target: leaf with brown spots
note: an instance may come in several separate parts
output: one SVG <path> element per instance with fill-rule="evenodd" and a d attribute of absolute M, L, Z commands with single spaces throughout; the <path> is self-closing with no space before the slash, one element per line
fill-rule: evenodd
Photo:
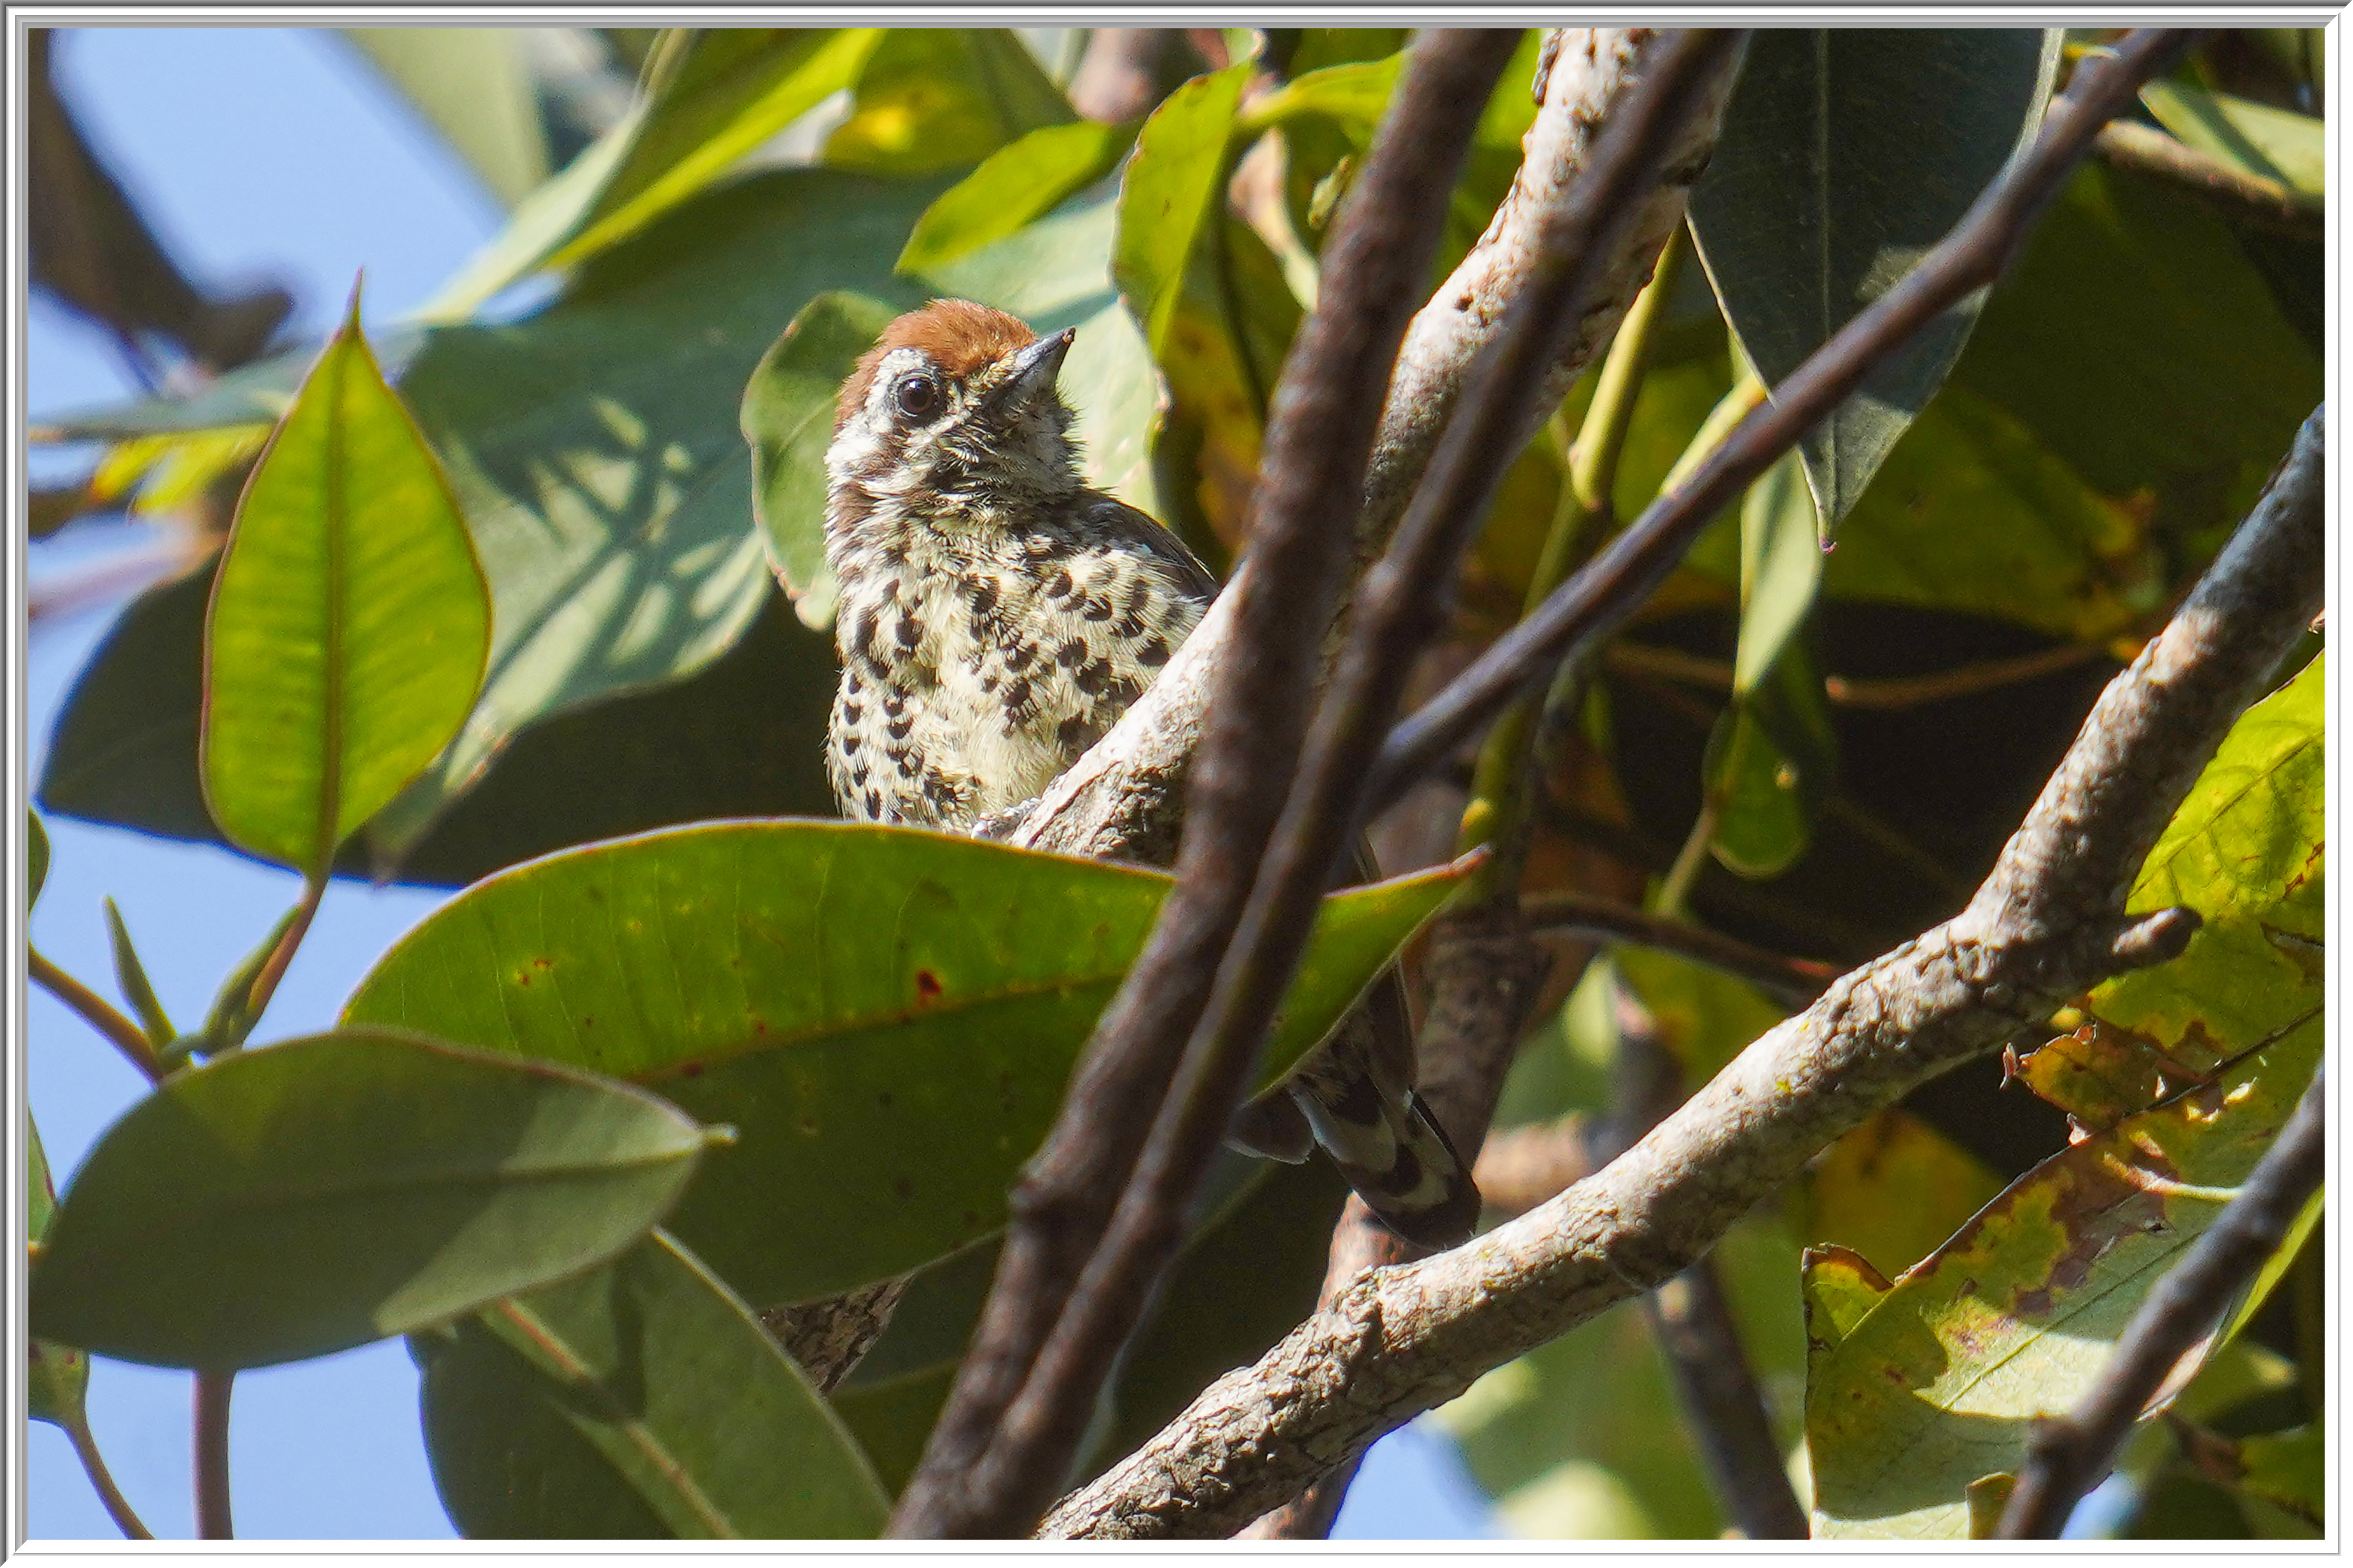
<path fill-rule="evenodd" d="M 2085 1010 L 2097 1021 L 2059 1048 L 2042 1083 L 2091 1122 L 2158 1091 L 2170 1097 L 2116 1119 L 2022 1177 L 1905 1276 L 1810 1369 L 1807 1423 L 1819 1535 L 1963 1538 L 1968 1531 L 1968 1486 L 1980 1477 L 2018 1468 L 2031 1419 L 2073 1406 L 2146 1293 L 2215 1217 L 2282 1127 L 2318 1063 L 2324 1033 L 2318 996 L 2269 931 L 2321 932 L 2317 859 L 2322 830 L 2320 666 L 2317 662 L 2242 719 L 2149 858 L 2132 898 L 2135 910 L 2188 902 L 2209 921 L 2182 959 L 2101 987 Z M 2212 1077 L 2202 1082 L 2157 1081 L 2159 1058 Z M 2178 1387 L 2203 1359 L 2203 1347 L 2170 1380 Z"/>
<path fill-rule="evenodd" d="M 383 958 L 346 1006 L 349 1017 L 399 1023 L 455 1042 L 585 1066 L 649 1086 L 691 1112 L 740 1130 L 736 1144 L 713 1152 L 671 1222 L 680 1237 L 747 1298 L 768 1305 L 811 1300 L 888 1278 L 981 1239 L 1001 1225 L 1015 1173 L 1043 1138 L 1078 1053 L 1151 927 L 1171 879 L 1155 870 L 1038 854 L 945 834 L 840 823 L 765 821 L 697 825 L 560 853 L 479 882 L 446 904 Z M 1334 897 L 1268 1047 L 1265 1083 L 1300 1059 L 1461 879 L 1446 868 Z"/>

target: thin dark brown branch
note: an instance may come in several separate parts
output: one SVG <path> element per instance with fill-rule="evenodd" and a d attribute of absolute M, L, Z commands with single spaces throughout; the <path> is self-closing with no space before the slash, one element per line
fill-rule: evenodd
<path fill-rule="evenodd" d="M 2120 1447 L 2171 1373 L 2215 1327 L 2239 1290 L 2283 1245 L 2306 1201 L 2324 1179 L 2326 1154 L 2324 1074 L 2316 1070 L 2293 1116 L 2219 1218 L 2189 1247 L 2182 1259 L 2143 1300 L 2090 1391 L 2066 1416 L 2039 1422 L 2029 1442 L 2029 1458 L 2002 1516 L 2000 1539 L 2056 1538 L 2078 1501 L 2105 1475 Z"/>
<path fill-rule="evenodd" d="M 1871 678 L 1830 675 L 1823 677 L 1823 692 L 1834 706 L 1873 711 L 1895 711 L 1999 689 L 2067 670 L 2103 657 L 2103 650 L 2084 644 L 2066 643 L 2012 658 L 1987 659 L 1919 676 Z M 1609 645 L 1604 656 L 1608 668 L 1617 673 L 1654 676 L 1729 693 L 1736 672 L 1730 662 L 1689 654 L 1680 649 L 1618 640 Z"/>
<path fill-rule="evenodd" d="M 1808 1011 L 1770 1029 L 1622 1157 L 1556 1198 L 1449 1253 L 1366 1276 L 1254 1364 L 1227 1374 L 1145 1446 L 1056 1508 L 1040 1533 L 1055 1537 L 1206 1538 L 1235 1531 L 1409 1418 L 1460 1394 L 1479 1376 L 1678 1274 L 1828 1144 L 1920 1084 L 1989 1052 L 2104 978 L 2178 956 L 2200 923 L 2186 909 L 2127 915 L 2122 903 L 2134 874 L 2213 752 L 2319 609 L 2324 582 L 2323 416 L 2316 410 L 2259 504 L 2167 627 L 2107 688 L 1970 906 L 1957 917 L 1841 977 Z"/>
<path fill-rule="evenodd" d="M 1679 1404 L 1720 1508 L 1731 1525 L 1747 1539 L 1805 1539 L 1809 1523 L 1788 1478 L 1757 1384 L 1713 1258 L 1702 1258 L 1642 1298 L 1642 1315 L 1666 1361 Z M 1683 1098 L 1682 1064 L 1662 1039 L 1650 1013 L 1621 983 L 1613 988 L 1618 1041 L 1614 1115 L 1595 1131 L 1591 1157 L 1604 1166 L 1675 1109 Z"/>
<path fill-rule="evenodd" d="M 1198 1100 L 1170 1094 L 1178 1120 L 1156 1126 L 1155 1113 L 1202 1011 L 1205 985 L 1242 915 L 1299 757 L 1314 697 L 1322 644 L 1353 555 L 1356 506 L 1390 363 L 1425 282 L 1451 191 L 1482 107 L 1510 53 L 1508 36 L 1434 30 L 1419 37 L 1358 184 L 1335 218 L 1318 307 L 1299 331 L 1272 402 L 1247 570 L 1233 586 L 1236 646 L 1216 673 L 1208 730 L 1190 782 L 1189 817 L 1172 891 L 1144 952 L 1104 1015 L 1054 1129 L 1014 1192 L 1012 1226 L 987 1307 L 950 1400 L 892 1522 L 901 1536 L 1022 1534 L 1055 1494 L 1099 1385 L 1178 1237 L 1182 1213 L 1237 1096 L 1229 1091 L 1204 1137 Z M 1097 1268 L 1088 1263 L 1131 1182 L 1140 1193 Z"/>
<path fill-rule="evenodd" d="M 2033 220 L 2090 147 L 2100 127 L 2132 103 L 2139 87 L 2187 47 L 2195 35 L 2179 29 L 2142 29 L 2121 41 L 2115 55 L 2085 66 L 2052 109 L 2031 151 L 1984 194 L 1953 231 L 1897 284 L 1847 323 L 1742 421 L 1680 487 L 1659 498 L 1599 556 L 1483 653 L 1432 700 L 1398 727 L 1383 748 L 1370 794 L 1375 807 L 1390 803 L 1530 685 L 1622 624 L 1672 571 L 1705 524 L 1849 395 L 1877 365 L 1955 303 L 1996 281 L 2020 247 Z"/>
<path fill-rule="evenodd" d="M 2095 144 L 2099 157 L 2112 166 L 2151 174 L 2195 192 L 2225 216 L 2263 231 L 2317 243 L 2325 237 L 2325 208 L 2279 183 L 2231 165 L 2195 150 L 2157 128 L 2129 121 L 2116 121 L 2104 129 Z"/>
<path fill-rule="evenodd" d="M 1612 938 L 1636 945 L 1673 952 L 1747 982 L 1790 1006 L 1809 1005 L 1841 972 L 1835 964 L 1786 956 L 1742 941 L 1614 900 L 1575 892 L 1554 892 L 1533 896 L 1523 902 L 1525 917 L 1531 931 L 1559 931 Z"/>
<path fill-rule="evenodd" d="M 219 1541 L 233 1538 L 229 1460 L 230 1409 L 235 1373 L 231 1372 L 198 1372 L 195 1378 L 194 1415 L 195 1495 L 198 1538 Z"/>

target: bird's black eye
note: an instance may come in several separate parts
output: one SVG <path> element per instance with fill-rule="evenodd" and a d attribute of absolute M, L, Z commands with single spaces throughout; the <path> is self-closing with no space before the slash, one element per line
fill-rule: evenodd
<path fill-rule="evenodd" d="M 902 378 L 894 387 L 893 397 L 898 410 L 907 417 L 919 420 L 927 418 L 937 412 L 943 401 L 938 382 L 929 375 L 915 374 Z"/>

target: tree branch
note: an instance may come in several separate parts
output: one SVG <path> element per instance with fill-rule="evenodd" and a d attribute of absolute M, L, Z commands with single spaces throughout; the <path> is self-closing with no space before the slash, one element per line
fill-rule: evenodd
<path fill-rule="evenodd" d="M 1956 227 L 1893 288 L 1850 321 L 1739 424 L 1686 479 L 1657 500 L 1596 559 L 1481 655 L 1439 695 L 1396 729 L 1382 752 L 1371 794 L 1376 807 L 1388 803 L 1535 681 L 1620 626 L 1668 575 L 1707 522 L 1860 385 L 1871 370 L 1956 302 L 1994 283 L 2019 248 L 2032 220 L 2088 149 L 2102 124 L 2133 102 L 2138 87 L 2189 45 L 2191 35 L 2179 30 L 2142 29 L 2122 41 L 2114 56 L 2084 67 L 2065 96 L 2056 100 L 2031 151 L 1988 190 Z"/>
<path fill-rule="evenodd" d="M 2117 121 L 2104 128 L 2096 142 L 2096 153 L 2109 165 L 2150 174 L 2196 192 L 2228 217 L 2263 231 L 2316 243 L 2325 234 L 2325 210 L 2282 184 L 2231 165 L 2195 150 L 2158 128 L 2129 121 Z"/>
<path fill-rule="evenodd" d="M 2069 1415 L 2038 1422 L 2029 1442 L 2029 1458 L 2000 1520 L 2000 1539 L 2054 1539 L 2083 1496 L 2107 1472 L 2114 1457 L 2170 1373 L 2216 1325 L 2237 1291 L 2282 1246 L 2306 1202 L 2323 1180 L 2326 1159 L 2324 1074 L 2316 1070 L 2294 1115 L 2220 1217 L 2191 1245 L 2185 1257 L 2141 1302 L 2094 1385 Z"/>
<path fill-rule="evenodd" d="M 1477 353 L 1492 340 L 1510 304 L 1525 293 L 1541 223 L 1588 166 L 1596 138 L 1636 82 L 1655 67 L 1672 36 L 1656 28 L 1562 30 L 1551 67 L 1538 85 L 1539 112 L 1524 142 L 1525 162 L 1482 238 L 1412 321 L 1392 372 L 1366 488 L 1365 544 L 1377 545 L 1385 538 L 1429 461 L 1442 421 L 1460 397 Z M 1248 562 L 1159 677 L 1108 735 L 1048 788 L 1011 839 L 1028 847 L 1064 853 L 1166 863 L 1176 844 L 1187 767 L 1200 740 L 1212 672 L 1231 641 L 1234 590 L 1250 570 Z M 1712 152 L 1733 74 L 1728 63 L 1667 161 L 1667 174 L 1622 231 L 1576 330 L 1545 375 L 1548 411 L 1616 328 L 1687 205 L 1687 192 Z"/>
<path fill-rule="evenodd" d="M 2108 687 L 1978 895 L 1961 915 L 1841 977 L 1809 1010 L 1772 1028 L 1623 1156 L 1567 1193 L 1460 1248 L 1419 1263 L 1367 1275 L 1257 1363 L 1219 1379 L 1150 1443 L 1053 1510 L 1041 1532 L 1054 1537 L 1206 1537 L 1230 1532 L 1413 1415 L 1455 1397 L 1478 1376 L 1675 1275 L 1706 1252 L 1736 1218 L 1794 1176 L 1816 1152 L 1919 1084 L 1984 1053 L 2105 977 L 2177 956 L 2200 923 L 2188 910 L 2127 917 L 2121 900 L 2146 853 L 2230 728 L 2319 607 L 2324 579 L 2323 415 L 2316 410 L 2256 509 L 2164 631 Z"/>
<path fill-rule="evenodd" d="M 1335 223 L 1319 302 L 1295 339 L 1271 404 L 1247 570 L 1219 601 L 1231 617 L 1238 656 L 1219 665 L 1175 885 L 1144 951 L 1103 1016 L 1052 1131 L 1013 1193 L 1011 1228 L 975 1343 L 892 1525 L 898 1535 L 999 1535 L 1024 1532 L 1055 1494 L 1098 1388 L 1181 1236 L 1184 1213 L 1229 1115 L 1263 1027 L 1231 1050 L 1205 1047 L 1196 1025 L 1233 1038 L 1249 1028 L 1219 1024 L 1237 985 L 1221 976 L 1217 1004 L 1203 994 L 1238 928 L 1250 930 L 1253 890 L 1309 726 L 1324 637 L 1343 588 L 1354 542 L 1357 497 L 1380 411 L 1380 369 L 1392 361 L 1433 256 L 1446 205 L 1481 110 L 1511 50 L 1508 33 L 1431 30 L 1419 35 L 1359 181 Z M 1311 901 L 1329 884 L 1319 866 Z"/>
<path fill-rule="evenodd" d="M 1609 937 L 1635 945 L 1672 952 L 1745 981 L 1789 1005 L 1803 1006 L 1813 1001 L 1841 973 L 1837 965 L 1788 957 L 1693 924 L 1649 912 L 1625 903 L 1576 892 L 1550 892 L 1525 900 L 1523 908 L 1529 930 Z"/>

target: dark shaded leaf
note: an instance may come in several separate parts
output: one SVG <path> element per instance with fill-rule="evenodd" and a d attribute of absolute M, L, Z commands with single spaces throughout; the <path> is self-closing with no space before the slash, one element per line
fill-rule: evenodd
<path fill-rule="evenodd" d="M 454 1519 L 470 1537 L 674 1536 L 686 1539 L 864 1538 L 880 1532 L 888 1504 L 857 1444 L 745 1305 L 674 1239 L 658 1230 L 603 1269 L 498 1302 L 446 1333 L 415 1340 L 425 1373 L 424 1415 L 437 1485 Z"/>
<path fill-rule="evenodd" d="M 2039 126 L 2058 60 L 2057 29 L 1761 29 L 1752 34 L 1713 159 L 1692 195 L 1691 224 L 1710 278 L 1744 348 L 1769 386 L 1776 385 L 1852 317 L 1894 285 L 1947 233 Z M 1968 302 L 1948 310 L 1905 351 L 1883 363 L 1841 408 L 1805 437 L 1800 447 L 1827 540 L 1863 492 L 1888 449 L 1951 369 L 1977 314 Z"/>
<path fill-rule="evenodd" d="M 47 835 L 37 813 L 28 809 L 27 852 L 27 911 L 36 906 L 44 886 L 50 858 L 50 847 Z"/>
<path fill-rule="evenodd" d="M 86 1424 L 85 1402 L 90 1371 L 88 1355 L 80 1349 L 37 1337 L 28 1340 L 27 1404 L 30 1418 L 47 1421 L 71 1431 Z M 28 1163 L 27 1199 L 27 1241 L 38 1257 L 56 1209 L 53 1181 L 37 1129 L 27 1110 L 25 1119 Z"/>
<path fill-rule="evenodd" d="M 652 1094 L 571 1068 L 480 1053 L 378 1031 L 344 1031 L 234 1053 L 167 1079 L 107 1131 L 68 1190 L 32 1284 L 32 1312 L 39 1330 L 126 1361 L 229 1370 L 320 1355 L 444 1321 L 511 1291 L 595 1266 L 631 1244 L 678 1199 L 706 1142 L 701 1129 Z"/>

